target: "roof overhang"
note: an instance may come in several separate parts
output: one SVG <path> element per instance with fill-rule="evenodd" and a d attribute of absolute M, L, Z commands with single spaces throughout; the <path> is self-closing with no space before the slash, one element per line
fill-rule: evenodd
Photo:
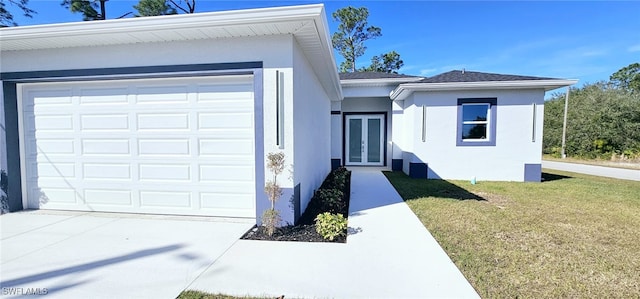
<path fill-rule="evenodd" d="M 403 100 L 416 91 L 447 91 L 470 90 L 508 89 L 543 89 L 547 91 L 572 85 L 578 82 L 578 80 L 572 79 L 556 79 L 552 80 L 532 80 L 510 81 L 492 81 L 470 82 L 458 82 L 436 83 L 409 83 L 401 84 L 389 94 L 392 100 Z"/>
<path fill-rule="evenodd" d="M 369 79 L 346 79 L 340 80 L 342 87 L 371 87 L 386 86 L 399 85 L 399 84 L 415 82 L 423 79 L 425 79 L 421 77 L 408 77 L 404 78 L 391 78 Z"/>
<path fill-rule="evenodd" d="M 96 47 L 112 45 L 193 40 L 264 36 L 275 35 L 293 35 L 302 49 L 323 86 L 332 100 L 343 98 L 334 56 L 323 4 L 310 5 L 291 6 L 177 15 L 121 19 L 98 21 L 66 23 L 4 28 L 0 29 L 0 51 L 18 51 L 78 47 Z"/>

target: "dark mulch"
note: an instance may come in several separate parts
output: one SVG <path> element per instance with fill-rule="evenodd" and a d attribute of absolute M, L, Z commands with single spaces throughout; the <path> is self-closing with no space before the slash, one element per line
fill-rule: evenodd
<path fill-rule="evenodd" d="M 325 180 L 319 189 L 335 187 L 336 177 L 343 176 L 345 183 L 342 189 L 344 195 L 342 200 L 338 206 L 331 206 L 321 200 L 316 195 L 312 198 L 305 211 L 298 220 L 297 225 L 290 225 L 281 227 L 277 229 L 273 236 L 268 236 L 263 227 L 254 227 L 245 234 L 241 239 L 254 240 L 287 241 L 312 242 L 333 242 L 346 243 L 346 236 L 337 237 L 332 241 L 324 239 L 321 235 L 316 232 L 315 225 L 315 218 L 320 214 L 325 212 L 340 213 L 347 219 L 348 213 L 350 194 L 351 173 L 344 168 L 340 168 L 331 172 Z"/>
<path fill-rule="evenodd" d="M 273 236 L 268 236 L 264 231 L 264 227 L 254 227 L 242 237 L 242 239 L 259 240 L 282 241 L 316 242 L 335 242 L 346 243 L 346 236 L 341 236 L 331 241 L 325 239 L 316 232 L 315 225 L 289 225 L 277 229 Z"/>

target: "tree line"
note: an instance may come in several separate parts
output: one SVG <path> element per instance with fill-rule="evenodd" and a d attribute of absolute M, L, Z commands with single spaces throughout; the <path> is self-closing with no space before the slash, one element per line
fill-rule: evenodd
<path fill-rule="evenodd" d="M 586 84 L 578 88 L 571 88 L 569 92 L 569 105 L 567 117 L 566 154 L 573 157 L 593 159 L 593 158 L 610 159 L 636 160 L 640 159 L 640 63 L 632 63 L 611 75 L 609 80 Z M 559 157 L 561 153 L 561 147 L 564 107 L 566 93 L 557 93 L 545 103 L 545 113 L 543 147 L 544 153 Z"/>
<path fill-rule="evenodd" d="M 333 19 L 340 23 L 337 32 L 333 33 L 332 38 L 333 48 L 338 51 L 345 60 L 339 66 L 340 72 L 377 72 L 396 73 L 404 64 L 398 52 L 392 51 L 371 57 L 370 66 L 356 68 L 356 61 L 359 57 L 363 56 L 366 50 L 365 41 L 382 36 L 382 31 L 380 27 L 373 26 L 368 24 L 369 10 L 365 7 L 356 8 L 349 6 L 337 10 L 332 15 Z M 116 19 L 127 17 L 131 15 L 138 17 L 168 15 L 183 13 L 190 14 L 195 12 L 196 6 L 196 0 L 139 0 L 137 4 L 131 7 L 138 13 L 131 11 L 115 17 Z M 84 21 L 107 20 L 108 0 L 61 0 L 61 5 L 68 9 L 73 13 L 78 13 L 82 15 Z M 32 18 L 37 12 L 28 7 L 29 0 L 0 0 L 0 26 L 17 26 L 12 12 L 8 9 L 8 5 L 21 11 L 24 16 Z"/>
<path fill-rule="evenodd" d="M 196 0 L 140 0 L 137 4 L 131 7 L 137 12 L 131 11 L 113 18 L 123 18 L 132 15 L 140 17 L 143 16 L 155 16 L 177 14 L 178 12 L 187 13 L 194 13 L 196 8 Z M 73 13 L 81 13 L 84 21 L 103 20 L 107 20 L 108 4 L 109 0 L 63 0 L 59 3 Z M 0 0 L 0 26 L 15 26 L 19 25 L 14 21 L 14 15 L 9 8 L 11 7 L 15 8 L 27 17 L 32 18 L 37 12 L 28 7 L 29 0 Z"/>

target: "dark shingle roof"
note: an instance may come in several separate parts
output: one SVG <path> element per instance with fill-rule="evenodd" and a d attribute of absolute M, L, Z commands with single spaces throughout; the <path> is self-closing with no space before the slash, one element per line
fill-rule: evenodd
<path fill-rule="evenodd" d="M 495 81 L 512 81 L 535 80 L 556 80 L 555 78 L 551 78 L 528 76 L 514 75 L 490 73 L 477 72 L 471 71 L 454 70 L 449 72 L 444 73 L 418 81 L 417 83 L 441 83 L 464 82 L 472 82 Z"/>
<path fill-rule="evenodd" d="M 401 74 L 388 73 L 378 72 L 350 72 L 348 73 L 340 73 L 340 79 L 343 80 L 367 79 L 385 79 L 406 78 L 419 78 L 418 76 L 414 76 Z"/>

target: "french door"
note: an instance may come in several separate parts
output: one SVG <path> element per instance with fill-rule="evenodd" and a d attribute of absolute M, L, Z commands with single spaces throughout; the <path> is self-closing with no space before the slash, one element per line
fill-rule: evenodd
<path fill-rule="evenodd" d="M 369 165 L 382 166 L 384 163 L 384 115 L 380 114 L 372 114 L 368 115 L 346 115 L 345 123 L 345 139 L 346 143 L 345 147 L 346 165 Z"/>

